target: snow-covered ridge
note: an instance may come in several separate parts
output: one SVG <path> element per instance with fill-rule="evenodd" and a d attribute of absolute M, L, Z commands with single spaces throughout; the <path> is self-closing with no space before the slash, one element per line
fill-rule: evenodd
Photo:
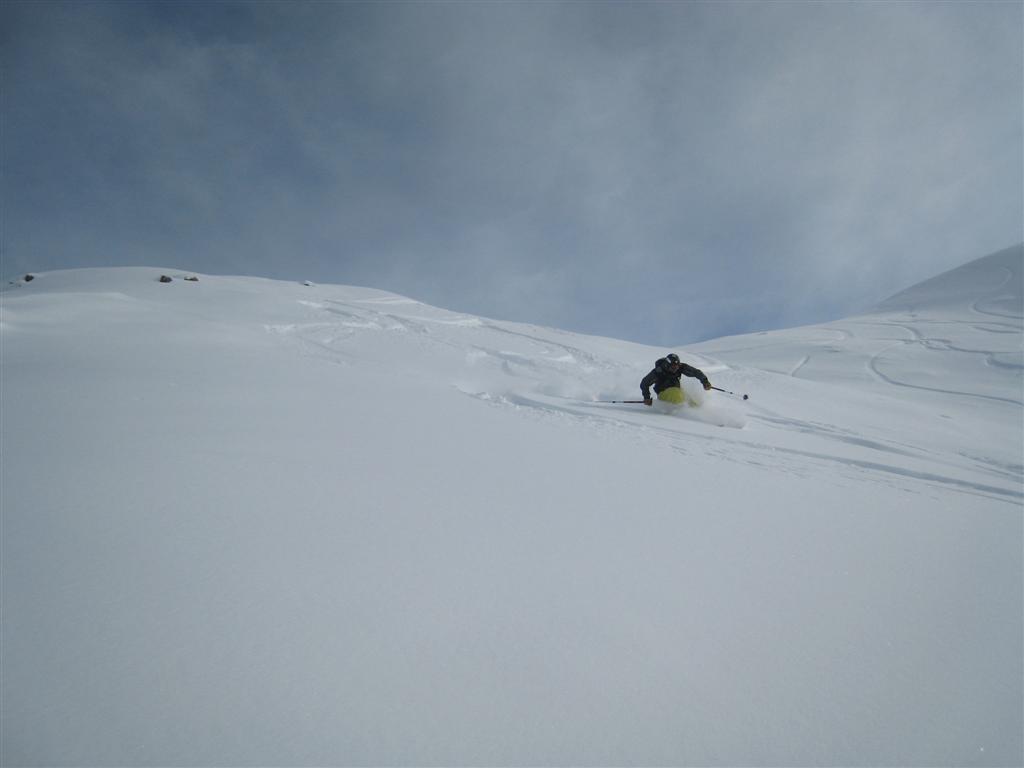
<path fill-rule="evenodd" d="M 73 270 L 5 284 L 0 300 L 3 559 L 3 764 L 495 764 L 1020 764 L 1022 757 L 1022 387 L 1021 246 L 979 260 L 895 295 L 869 314 L 816 326 L 716 340 L 677 351 L 735 396 L 688 387 L 699 407 L 673 411 L 600 401 L 639 398 L 639 381 L 665 349 L 450 312 L 383 291 L 144 268 Z"/>
<path fill-rule="evenodd" d="M 1021 245 L 975 261 L 899 293 L 881 303 L 873 312 L 822 325 L 721 339 L 697 345 L 695 349 L 734 361 L 795 377 L 831 383 L 849 383 L 861 388 L 892 392 L 892 386 L 919 390 L 911 394 L 922 398 L 926 392 L 970 398 L 994 399 L 1022 405 L 1022 303 Z"/>
<path fill-rule="evenodd" d="M 967 310 L 971 316 L 1006 318 L 1019 321 L 1022 313 L 1022 246 L 1018 245 L 973 261 L 904 290 L 880 303 L 876 311 L 903 311 L 914 314 L 931 309 L 940 311 Z"/>

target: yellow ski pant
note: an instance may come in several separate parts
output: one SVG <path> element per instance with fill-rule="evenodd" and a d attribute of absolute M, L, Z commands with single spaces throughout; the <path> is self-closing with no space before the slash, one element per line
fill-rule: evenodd
<path fill-rule="evenodd" d="M 656 394 L 659 400 L 675 404 L 682 404 L 686 402 L 686 396 L 680 387 L 671 387 Z"/>

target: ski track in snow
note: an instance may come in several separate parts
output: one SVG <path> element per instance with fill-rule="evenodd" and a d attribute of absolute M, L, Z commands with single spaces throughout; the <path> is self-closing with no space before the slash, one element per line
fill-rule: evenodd
<path fill-rule="evenodd" d="M 1013 271 L 1006 267 L 999 268 L 1004 272 L 1004 278 L 998 289 L 990 294 L 982 297 L 974 301 L 970 306 L 971 310 L 979 314 L 990 316 L 1015 319 L 1019 320 L 1021 315 L 985 309 L 981 307 L 982 304 L 999 300 L 1010 297 L 1003 293 L 1003 287 L 1012 280 L 1014 276 Z"/>
<path fill-rule="evenodd" d="M 1001 360 L 999 356 L 1017 353 L 959 346 L 947 338 L 928 336 L 917 327 L 908 323 L 889 320 L 859 320 L 850 322 L 855 325 L 884 327 L 898 329 L 906 333 L 908 338 L 885 346 L 870 356 L 864 365 L 868 373 L 880 381 L 890 385 L 957 396 L 978 398 L 1022 406 L 1024 401 L 1017 399 L 947 388 L 930 386 L 914 382 L 882 370 L 886 355 L 893 350 L 911 344 L 939 352 L 949 351 L 982 356 L 986 365 L 1011 370 L 1024 370 L 1024 364 Z M 1000 324 L 999 329 L 983 328 L 969 321 L 951 320 L 931 320 L 931 324 L 952 324 L 965 325 L 985 332 L 1018 335 L 1023 331 L 1021 325 Z M 801 371 L 816 362 L 818 355 L 807 353 L 786 374 L 797 378 Z M 871 341 L 844 329 L 829 329 L 841 332 L 843 340 Z M 765 347 L 745 347 L 725 348 L 723 352 L 735 352 L 767 348 L 770 344 Z M 787 346 L 784 341 L 774 346 Z"/>
<path fill-rule="evenodd" d="M 802 368 L 810 361 L 811 357 L 810 355 L 804 355 L 794 368 L 788 373 L 789 376 L 796 377 L 801 368 Z"/>
<path fill-rule="evenodd" d="M 633 437 L 641 442 L 649 442 L 653 438 L 659 438 L 677 452 L 685 456 L 694 450 L 686 441 L 698 440 L 715 444 L 729 443 L 730 450 L 718 450 L 715 454 L 724 460 L 755 466 L 761 465 L 756 457 L 767 453 L 815 459 L 826 463 L 826 469 L 839 465 L 922 482 L 929 485 L 987 497 L 1017 505 L 1024 496 L 1024 491 L 923 471 L 881 460 L 869 460 L 823 451 L 800 450 L 766 442 L 690 431 L 685 429 L 646 424 L 638 427 L 635 421 L 602 414 L 583 413 L 574 405 L 555 405 L 524 396 L 506 396 L 495 403 L 535 408 L 575 417 L 585 423 L 602 422 L 604 426 L 613 424 L 621 431 L 637 430 L 638 434 Z M 812 425 L 799 421 L 753 415 L 749 417 L 779 427 L 817 436 L 829 441 L 867 449 L 878 453 L 948 464 L 951 470 L 961 469 L 957 465 L 930 457 L 919 451 L 909 450 L 849 434 L 845 435 L 833 427 Z M 1020 487 L 1021 473 L 1002 471 L 988 466 L 980 469 Z M 801 476 L 810 473 L 805 461 L 799 464 Z M 770 464 L 769 471 L 777 471 L 778 465 Z M 661 418 L 661 414 L 649 414 L 653 418 Z"/>
<path fill-rule="evenodd" d="M 881 380 L 891 385 L 924 391 L 956 396 L 974 398 L 1007 403 L 1017 406 L 1024 406 L 1024 401 L 1016 399 L 939 387 L 933 387 L 899 380 L 882 372 L 879 367 L 883 355 L 893 349 L 904 345 L 902 341 L 884 349 L 872 356 L 868 363 L 869 370 Z M 985 354 L 991 357 L 992 353 L 973 350 L 960 350 L 976 354 Z"/>
<path fill-rule="evenodd" d="M 325 302 L 331 306 L 315 305 L 321 310 L 345 318 L 338 326 L 345 329 L 377 331 L 405 331 L 432 336 L 432 343 L 453 348 L 462 348 L 458 342 L 432 332 L 431 326 L 438 326 L 489 331 L 528 341 L 543 354 L 539 357 L 470 342 L 471 347 L 501 362 L 542 371 L 547 363 L 580 366 L 584 372 L 624 369 L 624 364 L 599 357 L 579 347 L 563 343 L 535 334 L 509 328 L 497 322 L 468 316 L 441 317 L 412 316 L 361 308 L 354 304 L 407 305 L 424 306 L 416 302 L 379 299 L 344 302 L 329 299 Z M 334 340 L 343 341 L 351 334 L 339 333 L 334 335 L 331 342 L 312 341 L 305 331 L 321 329 L 324 324 L 318 323 L 294 329 L 299 336 L 321 348 L 327 349 Z"/>

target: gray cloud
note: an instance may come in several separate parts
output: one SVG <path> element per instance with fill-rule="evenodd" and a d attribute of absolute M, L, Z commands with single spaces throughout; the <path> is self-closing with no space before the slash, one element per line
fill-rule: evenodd
<path fill-rule="evenodd" d="M 1024 238 L 1022 227 L 1022 12 L 1019 3 L 607 3 L 161 3 L 6 3 L 3 7 L 4 216 L 3 271 L 134 263 L 378 286 L 455 309 L 661 344 L 830 318 L 862 308 L 906 285 Z"/>

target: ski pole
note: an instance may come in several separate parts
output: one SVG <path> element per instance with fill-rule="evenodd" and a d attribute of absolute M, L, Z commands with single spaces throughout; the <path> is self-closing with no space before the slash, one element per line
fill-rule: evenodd
<path fill-rule="evenodd" d="M 736 396 L 736 393 L 715 386 L 711 386 L 710 388 L 728 394 Z M 744 400 L 748 400 L 748 395 L 743 393 L 742 398 Z"/>

